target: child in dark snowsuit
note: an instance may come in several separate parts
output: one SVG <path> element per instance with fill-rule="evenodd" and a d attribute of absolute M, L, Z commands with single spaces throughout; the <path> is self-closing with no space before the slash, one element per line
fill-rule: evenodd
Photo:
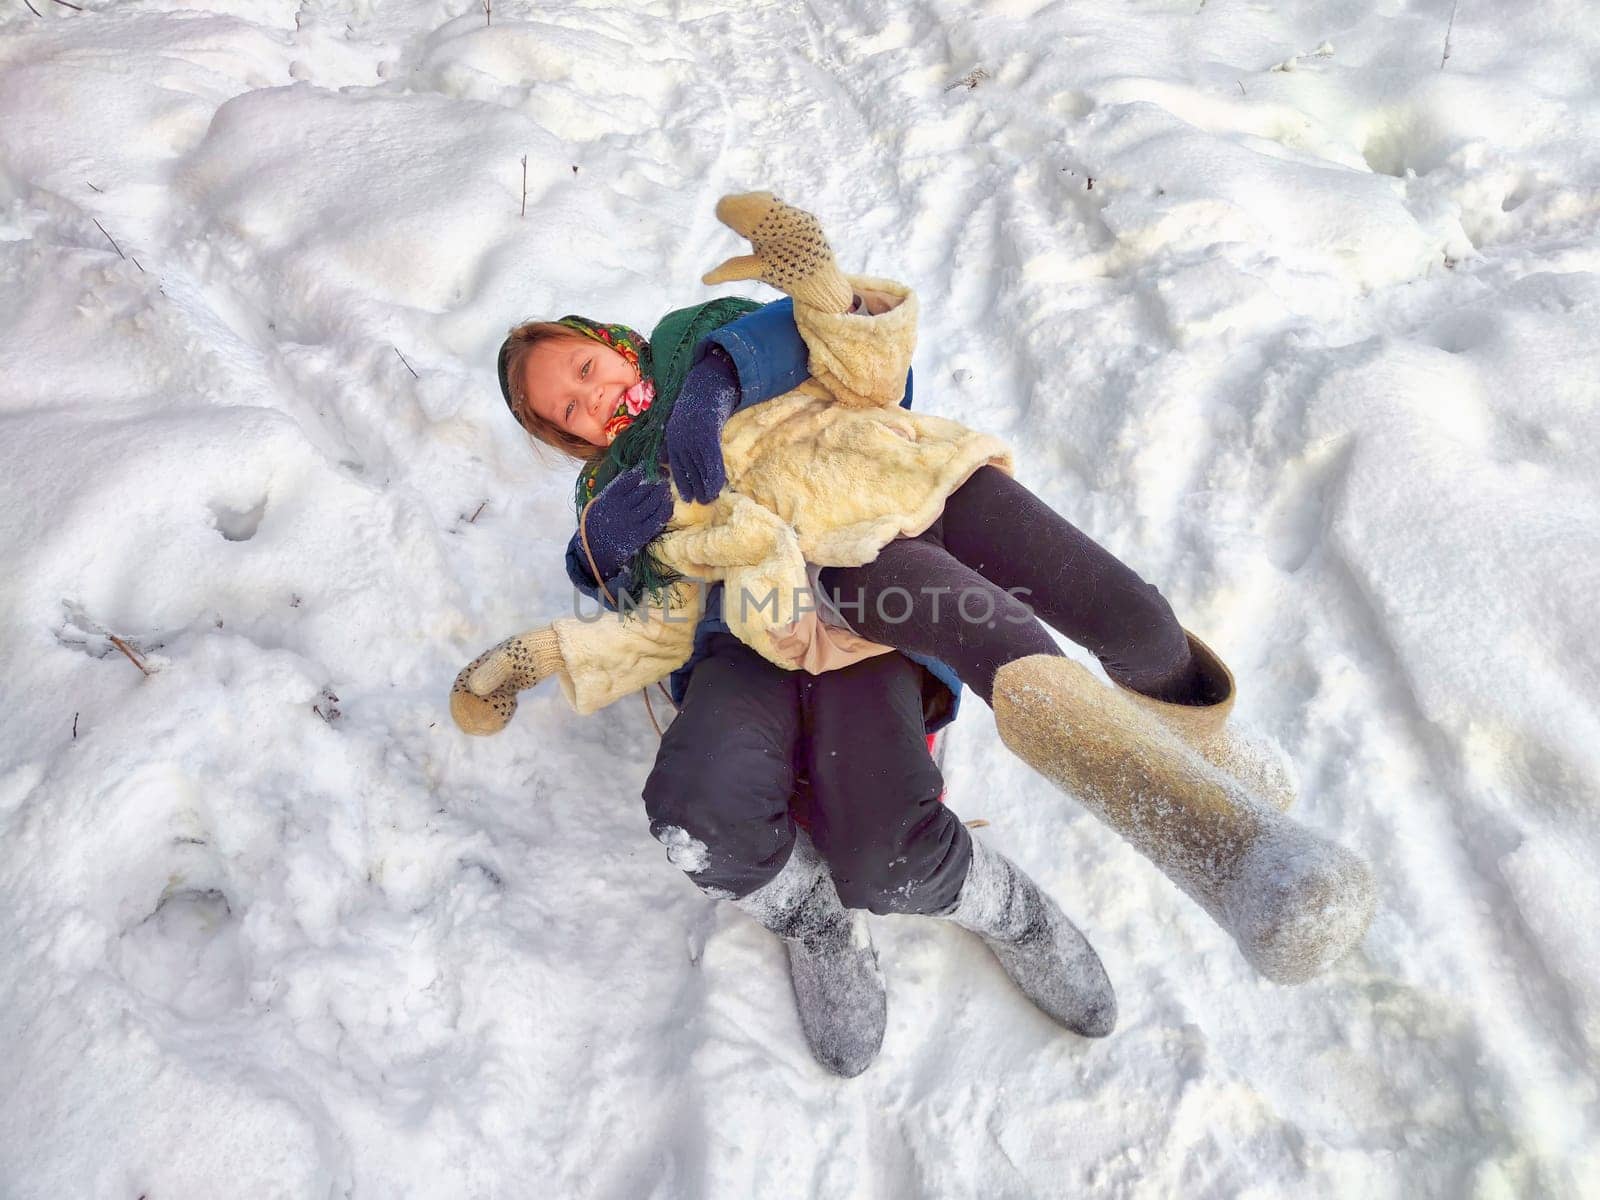
<path fill-rule="evenodd" d="M 881 1042 L 886 1016 L 882 981 L 868 929 L 857 912 L 951 915 L 969 879 L 976 845 L 957 815 L 940 801 L 945 785 L 925 740 L 955 718 L 962 683 L 946 664 L 926 655 L 880 654 L 817 674 L 779 669 L 734 637 L 720 618 L 721 584 L 712 588 L 690 660 L 670 677 L 670 693 L 679 713 L 666 730 L 643 794 L 652 833 L 706 895 L 733 901 L 786 941 L 802 1024 L 818 1061 L 839 1074 L 854 1075 L 870 1063 Z M 679 399 L 719 389 L 733 395 L 735 410 L 789 392 L 807 377 L 807 351 L 786 298 L 716 328 L 700 342 Z M 1051 1003 L 1079 1033 L 1109 1034 L 1115 1019 L 1114 994 L 1091 947 L 1045 895 L 1008 860 L 979 848 L 978 874 L 991 882 L 970 892 L 1006 893 L 982 927 L 995 937 L 1032 928 L 1029 947 L 1050 936 L 1055 977 L 1075 962 L 1076 996 Z M 628 590 L 627 572 L 613 561 L 619 536 L 610 515 L 627 507 L 614 482 L 588 510 L 589 551 L 575 533 L 565 556 L 568 573 L 577 589 L 602 604 Z M 590 552 L 606 557 L 607 588 L 586 562 Z M 908 369 L 902 406 L 912 403 L 913 377 Z M 810 836 L 795 827 L 794 808 L 806 817 Z M 633 536 L 654 536 L 651 514 Z M 966 917 L 976 923 L 977 907 L 969 901 Z"/>
<path fill-rule="evenodd" d="M 1012 480 L 1004 447 L 942 418 L 897 416 L 883 406 L 882 332 L 898 330 L 906 368 L 916 307 L 902 287 L 897 317 L 852 316 L 852 283 L 895 288 L 896 284 L 840 277 L 812 218 L 759 193 L 723 201 L 718 214 L 755 243 L 759 254 L 730 262 L 713 279 L 759 277 L 789 291 L 825 398 L 793 392 L 737 415 L 742 370 L 705 345 L 688 377 L 640 366 L 631 331 L 566 318 L 566 339 L 544 327 L 520 326 L 502 351 L 502 385 L 515 415 L 537 436 L 587 441 L 593 461 L 579 484 L 585 519 L 579 534 L 589 582 L 651 574 L 651 548 L 700 577 L 727 563 L 730 593 L 736 570 L 764 579 L 792 577 L 793 537 L 814 568 L 813 588 L 843 609 L 827 624 L 845 636 L 794 637 L 795 622 L 755 628 L 725 600 L 725 619 L 773 663 L 816 670 L 895 647 L 944 659 L 993 706 L 1000 735 L 1019 756 L 1095 808 L 1223 923 L 1262 972 L 1286 982 L 1309 977 L 1357 939 L 1371 912 L 1370 884 L 1359 861 L 1292 824 L 1254 792 L 1284 800 L 1288 789 L 1222 728 L 1234 694 L 1227 667 L 1179 625 L 1160 593 Z M 1006 859 L 973 845 L 967 871 L 950 870 L 929 896 L 957 889 L 941 913 L 983 934 L 1017 983 L 1045 1010 L 1080 1033 L 1106 1032 L 1114 1011 L 1103 972 L 1076 928 Z M 458 680 L 459 720 L 479 697 L 504 721 L 516 689 L 558 672 L 575 701 L 600 654 L 594 634 L 539 630 L 489 651 Z M 805 1019 L 808 984 L 839 1020 L 810 1015 L 806 1030 L 844 1040 L 846 1066 L 877 1048 L 859 1032 L 875 966 L 835 936 L 831 951 L 793 960 Z M 816 873 L 792 872 L 784 860 L 747 862 L 726 892 L 764 905 L 803 929 L 817 908 Z M 1106 689 L 1060 652 L 1019 591 L 1048 623 L 1095 653 L 1119 688 Z M 649 410 L 646 380 L 666 381 L 666 405 L 608 451 L 617 429 Z M 649 657 L 650 625 L 632 626 L 629 662 Z M 682 499 L 649 479 L 662 450 Z M 677 313 L 659 326 L 652 343 L 685 342 Z M 665 825 L 695 842 L 686 856 L 705 870 L 711 849 L 679 825 Z M 681 804 L 686 821 L 706 801 Z"/>
<path fill-rule="evenodd" d="M 800 764 L 818 792 L 813 835 L 848 905 L 882 913 L 946 907 L 955 894 L 967 856 L 963 829 L 946 810 L 922 811 L 943 788 L 924 741 L 955 718 L 962 683 L 947 665 L 928 655 L 883 655 L 815 675 L 776 668 L 733 637 L 721 616 L 721 585 L 712 586 L 690 659 L 670 676 L 669 691 L 679 716 L 670 726 L 644 794 L 653 832 L 664 840 L 682 830 L 707 849 L 694 878 L 703 889 L 740 897 L 771 880 L 787 855 L 790 830 L 780 818 L 796 739 L 787 735 L 804 709 L 809 763 Z M 711 332 L 695 350 L 702 356 L 686 379 L 683 395 L 697 394 L 710 379 L 737 392 L 736 409 L 788 392 L 806 377 L 806 349 L 792 318 L 792 302 L 784 300 L 763 307 Z M 575 533 L 567 549 L 566 568 L 575 587 L 598 603 L 627 590 L 626 571 L 616 572 L 605 590 L 587 563 L 581 540 Z M 589 512 L 590 551 L 603 555 L 611 551 L 609 539 L 596 545 L 595 521 L 606 522 L 610 487 Z M 870 815 L 882 828 L 882 837 L 844 831 Z M 835 726 L 832 710 L 853 714 L 853 727 Z M 775 709 L 774 727 L 744 717 Z M 884 788 L 886 780 L 916 781 L 917 786 Z M 912 405 L 912 380 L 908 372 L 903 406 Z M 890 831 L 898 823 L 915 835 L 906 840 Z M 905 806 L 898 817 L 884 811 L 887 806 Z"/>

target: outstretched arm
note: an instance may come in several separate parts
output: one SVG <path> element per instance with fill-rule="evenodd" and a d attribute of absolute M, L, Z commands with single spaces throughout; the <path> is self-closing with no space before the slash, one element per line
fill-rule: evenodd
<path fill-rule="evenodd" d="M 864 407 L 905 401 L 906 389 L 897 385 L 898 374 L 909 375 L 910 346 L 914 343 L 915 306 L 909 297 L 863 287 L 859 290 L 839 270 L 815 216 L 764 193 L 725 197 L 716 207 L 719 219 L 751 240 L 754 253 L 735 257 L 704 277 L 706 283 L 754 277 L 790 293 L 790 300 L 766 307 L 708 335 L 696 349 L 698 360 L 678 397 L 665 435 L 672 476 L 686 500 L 708 504 L 727 484 L 721 441 L 723 428 L 734 411 L 793 390 L 810 374 L 825 382 L 841 402 Z M 904 306 L 890 321 L 901 336 L 885 338 L 877 323 L 882 313 Z"/>
<path fill-rule="evenodd" d="M 810 348 L 796 323 L 794 298 L 786 296 L 707 334 L 695 349 L 696 366 L 688 378 L 693 381 L 700 362 L 715 351 L 732 365 L 739 389 L 734 412 L 790 392 L 810 376 Z M 901 303 L 899 297 L 866 289 L 855 293 L 849 315 L 880 315 Z M 909 408 L 912 386 L 911 375 L 908 367 L 905 395 L 900 404 Z"/>
<path fill-rule="evenodd" d="M 717 218 L 750 241 L 755 253 L 734 257 L 703 277 L 706 283 L 755 278 L 789 293 L 794 300 L 793 317 L 808 348 L 810 374 L 827 388 L 837 402 L 852 407 L 878 407 L 902 403 L 915 337 L 918 307 L 913 292 L 890 281 L 841 274 L 815 217 L 782 201 L 766 191 L 724 197 L 717 205 Z M 857 295 L 867 300 L 866 314 L 851 313 Z"/>
<path fill-rule="evenodd" d="M 476 658 L 458 674 L 450 692 L 450 709 L 457 726 L 467 733 L 482 736 L 500 732 L 516 712 L 517 694 L 555 676 L 573 709 L 584 716 L 667 676 L 689 658 L 704 598 L 698 587 L 674 587 L 665 608 L 642 609 L 625 617 L 609 614 L 594 620 L 564 618 L 505 640 Z"/>

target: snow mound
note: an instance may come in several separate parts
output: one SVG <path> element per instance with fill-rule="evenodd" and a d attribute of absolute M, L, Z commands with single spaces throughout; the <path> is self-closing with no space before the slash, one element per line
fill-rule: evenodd
<path fill-rule="evenodd" d="M 1600 524 L 1600 27 L 1584 0 L 1525 5 L 978 3 L 642 6 L 569 1 L 436 4 L 34 2 L 0 13 L 0 539 L 7 571 L 0 593 L 0 1062 L 0 1194 L 7 1196 L 522 1196 L 746 1196 L 1593 1195 L 1600 1192 L 1600 941 L 1592 918 L 1600 869 L 1600 665 L 1591 628 Z M 706 293 L 697 278 L 738 248 L 711 215 L 718 195 L 762 186 L 818 212 L 848 269 L 908 281 L 922 298 L 917 405 L 1010 440 L 1022 480 L 1160 588 L 1239 679 L 1238 718 L 1286 748 L 1301 784 L 1295 818 L 1370 861 L 1381 895 L 1361 948 L 1300 989 L 1262 983 L 1223 930 L 1112 832 L 1005 752 L 975 700 L 948 737 L 949 801 L 1056 898 L 1101 954 L 1121 1002 L 1118 1033 L 1093 1044 L 1064 1034 L 1011 988 L 981 942 L 941 921 L 873 920 L 889 998 L 882 1058 L 853 1082 L 831 1078 L 806 1053 L 780 943 L 730 906 L 704 898 L 652 837 L 638 798 L 655 740 L 637 702 L 580 721 L 553 692 L 533 692 L 498 738 L 466 739 L 449 725 L 449 681 L 481 649 L 569 608 L 559 557 L 571 527 L 569 469 L 531 451 L 500 402 L 491 358 L 509 324 L 574 311 L 640 326 Z"/>

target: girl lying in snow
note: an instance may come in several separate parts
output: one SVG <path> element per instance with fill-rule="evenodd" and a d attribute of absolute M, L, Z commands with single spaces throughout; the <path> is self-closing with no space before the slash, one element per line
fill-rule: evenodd
<path fill-rule="evenodd" d="M 757 253 L 728 261 L 705 282 L 758 277 L 793 296 L 793 319 L 808 348 L 811 379 L 743 408 L 736 356 L 721 356 L 707 339 L 749 302 L 717 301 L 669 314 L 649 338 L 580 318 L 518 327 L 501 350 L 501 381 L 511 411 L 532 434 L 588 462 L 579 480 L 578 574 L 611 595 L 650 593 L 662 602 L 618 619 L 559 621 L 499 644 L 460 673 L 451 709 L 466 731 L 492 733 L 509 721 L 517 692 L 553 674 L 581 713 L 669 674 L 692 657 L 707 594 L 689 581 L 721 581 L 721 618 L 732 635 L 776 668 L 820 673 L 898 649 L 943 660 L 991 705 L 1004 744 L 1113 825 L 1226 927 L 1258 970 L 1281 983 L 1308 979 L 1355 943 L 1371 917 L 1372 891 L 1365 865 L 1282 815 L 1292 795 L 1283 774 L 1224 725 L 1235 695 L 1224 663 L 1178 623 L 1161 594 L 1014 481 L 1006 447 L 955 422 L 900 408 L 915 336 L 916 297 L 897 282 L 840 275 L 814 219 L 764 193 L 724 198 L 717 216 L 752 241 Z M 1115 1010 L 1108 981 L 1083 937 L 1014 864 L 968 838 L 957 821 L 945 840 L 958 862 L 941 874 L 931 857 L 903 886 L 903 910 L 941 914 L 981 933 L 1025 993 L 1060 1022 L 1083 1033 L 1107 1033 Z M 869 1062 L 882 1033 L 882 990 L 870 944 L 849 938 L 824 868 L 793 853 L 727 872 L 708 842 L 693 858 L 697 883 L 737 900 L 787 939 L 807 1033 L 833 1067 L 852 1073 Z M 652 828 L 699 844 L 698 811 L 738 798 L 683 795 Z M 1040 619 L 1094 653 L 1116 686 L 1109 688 L 1058 650 Z"/>

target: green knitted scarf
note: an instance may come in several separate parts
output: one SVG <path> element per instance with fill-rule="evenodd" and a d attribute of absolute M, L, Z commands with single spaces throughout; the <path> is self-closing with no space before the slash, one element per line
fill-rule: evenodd
<path fill-rule="evenodd" d="M 581 317 L 565 317 L 559 322 L 608 345 L 636 363 L 642 378 L 654 381 L 654 396 L 637 415 L 619 411 L 613 419 L 624 425 L 604 455 L 585 467 L 576 481 L 574 500 L 580 523 L 586 506 L 621 472 L 639 465 L 646 480 L 662 479 L 665 430 L 674 404 L 693 363 L 693 351 L 702 338 L 714 330 L 762 306 L 756 302 L 738 297 L 725 297 L 670 312 L 658 322 L 647 341 L 627 326 L 598 324 Z M 630 592 L 636 597 L 642 592 L 659 604 L 663 591 L 680 577 L 658 561 L 647 544 L 625 567 Z"/>

